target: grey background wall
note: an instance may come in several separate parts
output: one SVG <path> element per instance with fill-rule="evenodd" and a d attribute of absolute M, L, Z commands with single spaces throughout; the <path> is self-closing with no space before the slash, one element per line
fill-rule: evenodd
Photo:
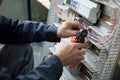
<path fill-rule="evenodd" d="M 23 19 L 23 20 L 27 19 L 26 13 L 27 15 L 26 8 L 26 0 L 3 0 L 3 3 L 0 7 L 0 15 L 3 15 L 9 18 L 18 19 Z M 31 0 L 31 6 L 32 16 L 32 20 L 46 22 L 48 13 L 48 9 L 43 5 L 36 0 Z M 39 43 L 34 43 L 32 44 L 31 44 L 33 48 L 34 52 L 34 57 L 35 63 L 34 61 L 35 66 L 39 65 L 42 59 L 42 54 L 43 48 L 42 46 L 41 48 Z M 3 46 L 1 45 L 0 45 L 1 48 Z M 50 0 L 46 1 L 48 0 L 45 1 L 47 2 Z"/>
<path fill-rule="evenodd" d="M 0 7 L 0 15 L 2 15 L 6 16 L 10 18 L 19 19 L 26 19 L 26 13 L 27 15 L 26 10 L 26 0 L 3 0 L 3 3 Z M 32 16 L 32 20 L 43 21 L 45 22 L 47 19 L 48 11 L 49 10 L 40 3 L 36 0 L 31 0 L 31 6 Z"/>

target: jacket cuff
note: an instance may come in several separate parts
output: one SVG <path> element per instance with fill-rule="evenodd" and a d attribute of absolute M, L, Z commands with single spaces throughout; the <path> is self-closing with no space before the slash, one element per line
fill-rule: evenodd
<path fill-rule="evenodd" d="M 45 38 L 46 41 L 55 42 L 60 42 L 60 38 L 57 37 L 57 33 L 58 27 L 54 26 L 49 26 L 51 27 L 48 27 L 46 35 L 46 40 Z"/>
<path fill-rule="evenodd" d="M 11 80 L 11 75 L 8 69 L 0 65 L 0 80 Z"/>
<path fill-rule="evenodd" d="M 46 60 L 48 61 L 44 61 L 48 64 L 51 64 L 52 66 L 52 68 L 51 68 L 54 73 L 58 79 L 61 77 L 63 70 L 63 66 L 60 60 L 56 55 L 52 55 L 51 57 Z"/>

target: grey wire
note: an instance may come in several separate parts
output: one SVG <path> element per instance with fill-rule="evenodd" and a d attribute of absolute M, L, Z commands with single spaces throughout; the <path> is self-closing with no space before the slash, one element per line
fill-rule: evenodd
<path fill-rule="evenodd" d="M 115 0 L 112 0 L 119 8 L 120 6 Z"/>

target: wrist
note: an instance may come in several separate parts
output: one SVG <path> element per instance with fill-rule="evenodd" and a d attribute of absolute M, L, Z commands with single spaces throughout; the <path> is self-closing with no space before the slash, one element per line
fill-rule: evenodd
<path fill-rule="evenodd" d="M 60 29 L 58 27 L 57 33 L 57 37 L 60 38 L 61 38 L 61 36 Z"/>
<path fill-rule="evenodd" d="M 61 56 L 57 54 L 55 54 L 59 59 L 63 67 L 64 65 L 64 63 L 62 62 L 64 62 Z"/>

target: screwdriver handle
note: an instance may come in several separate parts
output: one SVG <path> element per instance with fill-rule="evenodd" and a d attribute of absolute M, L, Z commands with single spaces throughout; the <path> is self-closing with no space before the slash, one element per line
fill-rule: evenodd
<path fill-rule="evenodd" d="M 71 41 L 73 43 L 77 43 L 77 40 L 74 38 L 72 38 Z M 70 64 L 70 68 L 75 68 L 76 65 L 74 64 Z"/>
<path fill-rule="evenodd" d="M 85 39 L 85 37 L 86 37 L 88 33 L 86 29 L 82 29 L 77 33 L 76 38 L 72 38 L 71 41 L 73 43 L 78 43 L 76 42 L 80 43 L 84 43 Z M 77 66 L 74 64 L 70 64 L 71 69 L 72 68 L 75 68 Z"/>
<path fill-rule="evenodd" d="M 77 40 L 74 38 L 72 38 L 71 41 L 73 43 L 77 43 Z"/>

